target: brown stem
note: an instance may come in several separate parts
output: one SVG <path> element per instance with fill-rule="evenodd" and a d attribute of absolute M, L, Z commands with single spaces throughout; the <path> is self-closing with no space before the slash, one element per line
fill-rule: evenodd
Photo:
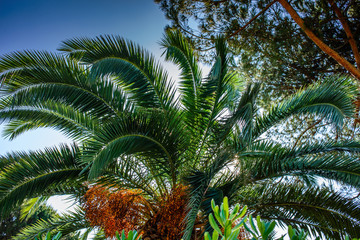
<path fill-rule="evenodd" d="M 183 31 L 195 38 L 197 38 L 207 40 L 212 40 L 212 39 L 204 37 L 204 36 L 197 35 L 192 32 L 188 30 L 179 23 L 179 24 L 176 25 Z"/>
<path fill-rule="evenodd" d="M 359 116 L 360 106 L 360 96 L 358 95 L 354 103 L 355 105 L 355 113 L 353 127 L 352 139 L 354 138 L 357 124 L 360 122 Z"/>
<path fill-rule="evenodd" d="M 259 16 L 262 14 L 268 9 L 276 2 L 279 0 L 273 0 L 272 2 L 267 5 L 264 9 L 257 14 L 249 21 L 243 26 L 239 29 L 233 33 L 227 36 L 226 39 L 227 39 L 236 35 L 243 30 L 249 25 Z"/>
<path fill-rule="evenodd" d="M 359 51 L 357 45 L 350 28 L 344 16 L 341 11 L 333 0 L 328 0 L 328 3 L 329 1 L 331 7 L 339 19 L 348 38 L 348 41 L 350 45 L 354 55 L 357 66 L 357 68 L 360 68 L 360 56 Z"/>
<path fill-rule="evenodd" d="M 293 146 L 292 148 L 294 149 L 295 148 L 297 144 L 305 133 L 309 130 L 314 127 L 318 124 L 324 119 L 322 118 L 320 119 L 308 127 L 302 132 L 300 134 Z"/>
<path fill-rule="evenodd" d="M 298 14 L 295 10 L 287 1 L 288 0 L 278 0 L 278 1 L 285 9 L 290 15 L 292 18 L 300 27 L 311 40 L 324 52 L 330 56 L 353 75 L 359 82 L 360 80 L 360 70 L 338 54 L 337 52 L 332 49 L 327 45 L 319 38 L 308 28 L 306 26 L 304 21 Z"/>

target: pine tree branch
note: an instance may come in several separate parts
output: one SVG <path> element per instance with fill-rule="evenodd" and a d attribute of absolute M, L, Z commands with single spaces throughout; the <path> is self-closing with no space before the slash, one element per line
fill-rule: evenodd
<path fill-rule="evenodd" d="M 272 2 L 267 5 L 264 9 L 257 14 L 243 26 L 239 29 L 233 33 L 227 36 L 226 39 L 228 39 L 236 35 L 243 30 L 249 25 L 257 18 L 271 7 L 274 3 L 278 1 L 279 0 L 273 0 Z"/>
<path fill-rule="evenodd" d="M 295 148 L 297 144 L 305 133 L 309 130 L 316 126 L 318 124 L 324 119 L 322 118 L 320 119 L 308 127 L 302 132 L 301 133 L 297 139 L 296 140 L 296 141 L 293 146 L 293 150 Z"/>
<path fill-rule="evenodd" d="M 348 41 L 350 45 L 354 55 L 357 67 L 358 68 L 360 68 L 360 55 L 356 42 L 349 26 L 344 16 L 341 12 L 341 10 L 337 7 L 336 3 L 332 0 L 328 0 L 328 3 L 329 1 L 331 7 L 337 16 L 341 23 L 346 34 L 348 38 Z"/>
<path fill-rule="evenodd" d="M 311 29 L 307 28 L 304 21 L 298 14 L 294 8 L 289 4 L 287 0 L 278 0 L 278 1 L 290 15 L 292 18 L 300 27 L 311 40 L 323 51 L 330 56 L 353 75 L 359 82 L 360 80 L 360 70 L 358 69 L 335 51 L 326 44 L 319 38 L 317 37 Z"/>

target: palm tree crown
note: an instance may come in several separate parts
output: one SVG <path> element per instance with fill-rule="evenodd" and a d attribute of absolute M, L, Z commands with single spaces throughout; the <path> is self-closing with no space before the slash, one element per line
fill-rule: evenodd
<path fill-rule="evenodd" d="M 198 214 L 207 215 L 211 209 L 210 204 L 212 198 L 218 204 L 227 195 L 231 204 L 239 203 L 248 205 L 251 210 L 265 219 L 276 219 L 280 225 L 289 224 L 307 228 L 314 233 L 319 233 L 333 239 L 339 239 L 346 234 L 354 237 L 360 230 L 360 210 L 357 199 L 351 199 L 327 187 L 319 186 L 318 181 L 310 181 L 319 177 L 359 189 L 360 183 L 360 164 L 357 158 L 360 148 L 360 143 L 353 141 L 330 141 L 292 147 L 276 143 L 266 135 L 268 130 L 295 115 L 312 115 L 331 123 L 334 128 L 341 129 L 344 119 L 354 115 L 353 98 L 356 89 L 348 78 L 338 76 L 316 83 L 271 106 L 268 112 L 260 111 L 257 105 L 257 98 L 261 90 L 261 84 L 248 84 L 245 88 L 230 67 L 231 60 L 224 39 L 217 39 L 214 63 L 207 77 L 203 77 L 193 49 L 179 32 L 168 31 L 162 41 L 165 57 L 179 66 L 181 75 L 176 87 L 175 83 L 148 52 L 132 42 L 115 36 L 102 36 L 94 38 L 80 38 L 64 41 L 59 49 L 65 54 L 34 51 L 15 52 L 4 56 L 0 59 L 1 82 L 0 117 L 6 124 L 4 135 L 11 139 L 27 131 L 42 127 L 49 127 L 60 131 L 76 142 L 70 146 L 61 146 L 40 151 L 10 153 L 0 158 L 0 215 L 4 216 L 26 199 L 64 194 L 70 194 L 80 200 L 89 185 L 96 183 L 119 189 L 140 189 L 145 198 L 155 202 L 181 184 L 190 188 L 187 215 L 185 220 L 184 239 L 190 239 Z M 79 208 L 77 212 L 31 226 L 23 231 L 18 238 L 26 238 L 37 234 L 40 229 L 60 229 L 64 235 L 72 230 L 91 227 L 83 218 L 84 211 Z"/>

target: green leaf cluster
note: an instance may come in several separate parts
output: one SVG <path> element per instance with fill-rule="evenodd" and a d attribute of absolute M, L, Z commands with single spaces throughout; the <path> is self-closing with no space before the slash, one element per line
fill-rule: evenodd
<path fill-rule="evenodd" d="M 45 237 L 42 237 L 40 233 L 37 238 L 33 239 L 36 240 L 60 240 L 62 235 L 61 232 L 59 232 L 54 236 L 52 237 L 50 232 L 48 232 Z"/>
<path fill-rule="evenodd" d="M 239 204 L 235 206 L 230 215 L 229 216 L 228 198 L 224 196 L 223 202 L 221 205 L 219 211 L 219 206 L 215 205 L 214 200 L 212 200 L 212 206 L 213 212 L 216 218 L 216 221 L 211 213 L 209 216 L 209 221 L 213 230 L 212 236 L 210 236 L 209 232 L 205 232 L 204 239 L 207 240 L 218 240 L 220 235 L 222 240 L 231 240 L 238 239 L 239 233 L 240 233 L 239 228 L 242 227 L 246 229 L 252 236 L 251 240 L 269 240 L 274 239 L 276 222 L 271 220 L 271 222 L 262 220 L 260 216 L 256 216 L 256 222 L 250 213 L 249 217 L 245 216 L 247 212 L 247 206 L 240 209 Z M 304 240 L 308 239 L 309 233 L 303 230 L 304 229 L 298 230 L 294 229 L 290 224 L 288 227 L 288 236 L 290 240 Z M 278 240 L 283 240 L 285 236 L 281 236 Z M 349 236 L 345 236 L 345 240 L 349 240 Z M 357 240 L 357 238 L 353 238 L 353 240 Z M 321 237 L 316 237 L 317 240 Z M 246 224 L 247 221 L 250 224 Z"/>
<path fill-rule="evenodd" d="M 211 201 L 211 203 L 214 215 L 210 212 L 209 218 L 209 222 L 211 226 L 214 230 L 212 236 L 207 232 L 205 233 L 204 238 L 206 240 L 218 240 L 220 235 L 222 240 L 232 240 L 237 239 L 240 232 L 240 228 L 243 226 L 247 219 L 247 217 L 243 218 L 247 210 L 246 206 L 240 210 L 240 205 L 236 204 L 234 208 L 230 213 L 229 208 L 228 199 L 229 198 L 225 197 L 220 207 L 215 204 L 214 200 Z M 241 218 L 243 219 L 239 222 L 237 224 L 237 220 Z"/>
<path fill-rule="evenodd" d="M 133 230 L 134 231 L 129 231 L 127 237 L 126 235 L 124 229 L 121 234 L 121 237 L 120 235 L 117 231 L 116 234 L 116 239 L 119 240 L 141 240 L 141 235 L 138 235 L 137 231 Z"/>

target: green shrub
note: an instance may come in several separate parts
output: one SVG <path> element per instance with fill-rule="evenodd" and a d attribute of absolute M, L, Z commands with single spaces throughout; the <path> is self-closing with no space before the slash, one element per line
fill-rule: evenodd
<path fill-rule="evenodd" d="M 37 238 L 36 236 L 34 240 L 58 240 L 60 239 L 62 235 L 61 232 L 59 232 L 54 236 L 52 237 L 50 232 L 48 232 L 44 238 L 43 238 L 41 234 L 39 234 Z"/>
<path fill-rule="evenodd" d="M 117 231 L 116 234 L 116 236 L 117 240 L 141 240 L 141 235 L 140 237 L 136 230 L 130 231 L 129 232 L 127 236 L 126 237 L 125 232 L 123 229 L 121 236 L 120 235 Z"/>
<path fill-rule="evenodd" d="M 243 226 L 246 230 L 252 236 L 251 240 L 269 240 L 274 239 L 275 232 L 274 230 L 276 225 L 275 221 L 267 221 L 261 220 L 260 216 L 256 216 L 256 225 L 253 216 L 249 214 L 249 217 L 245 216 L 247 209 L 247 205 L 241 209 L 238 203 L 230 213 L 228 201 L 228 197 L 225 197 L 220 207 L 214 204 L 216 203 L 212 199 L 211 205 L 214 215 L 211 213 L 209 216 L 209 222 L 213 230 L 212 236 L 207 232 L 205 232 L 204 237 L 205 240 L 219 240 L 219 236 L 221 240 L 236 240 L 240 233 L 240 228 Z M 309 235 L 306 231 L 293 229 L 292 226 L 288 226 L 288 235 L 290 240 L 307 240 Z M 284 236 L 283 236 L 277 240 L 283 240 Z M 349 240 L 348 236 L 344 240 Z M 317 237 L 315 238 L 318 240 L 321 238 Z M 355 238 L 351 240 L 360 240 Z"/>

